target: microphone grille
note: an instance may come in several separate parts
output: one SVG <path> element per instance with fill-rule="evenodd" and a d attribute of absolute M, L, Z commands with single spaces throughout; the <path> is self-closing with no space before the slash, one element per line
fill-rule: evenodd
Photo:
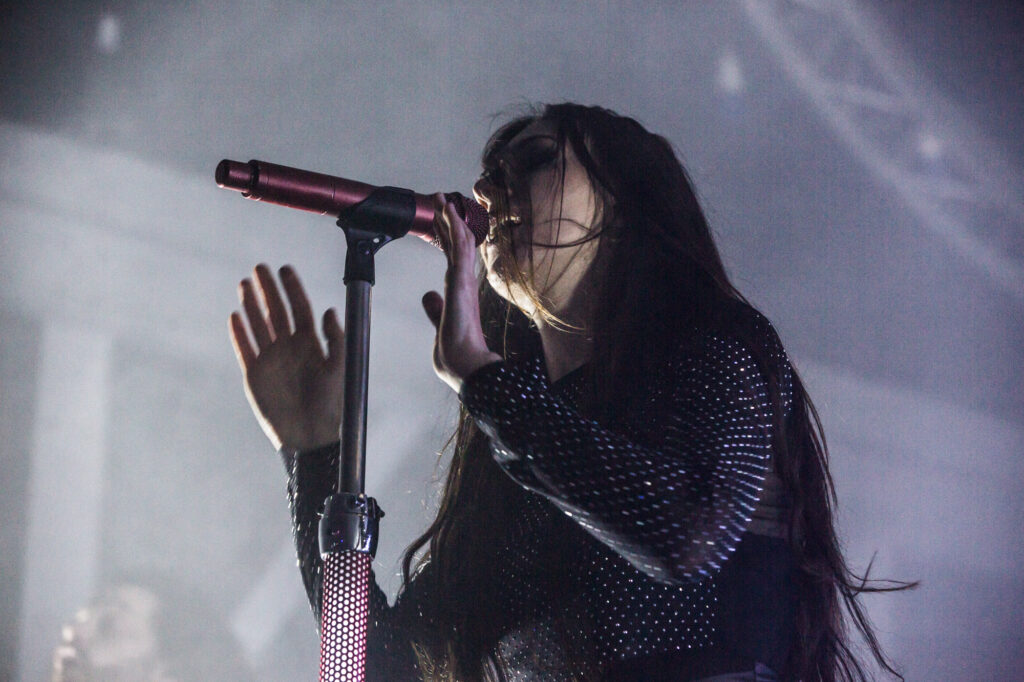
<path fill-rule="evenodd" d="M 457 192 L 445 194 L 446 199 L 454 204 L 459 215 L 465 222 L 474 235 L 477 246 L 483 242 L 489 231 L 489 224 L 487 212 L 479 203 Z"/>

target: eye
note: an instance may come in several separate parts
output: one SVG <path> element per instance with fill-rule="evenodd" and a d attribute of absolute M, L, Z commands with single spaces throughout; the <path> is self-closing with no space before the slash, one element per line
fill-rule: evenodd
<path fill-rule="evenodd" d="M 491 167 L 485 167 L 481 174 L 481 178 L 484 182 L 493 187 L 503 187 L 505 183 L 505 174 L 502 168 L 498 166 L 493 166 Z"/>
<path fill-rule="evenodd" d="M 550 165 L 556 161 L 558 154 L 558 147 L 553 141 L 542 138 L 537 138 L 525 144 L 522 149 L 518 151 L 516 162 L 517 169 L 525 173 L 530 173 Z"/>

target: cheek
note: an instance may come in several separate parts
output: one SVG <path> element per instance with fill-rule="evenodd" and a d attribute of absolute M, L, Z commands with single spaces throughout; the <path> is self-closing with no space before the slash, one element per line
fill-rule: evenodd
<path fill-rule="evenodd" d="M 535 226 L 540 225 L 556 216 L 563 201 L 562 193 L 556 183 L 558 178 L 555 171 L 547 171 L 538 174 L 533 178 L 530 188 L 530 208 L 529 212 Z"/>
<path fill-rule="evenodd" d="M 598 200 L 589 182 L 584 179 L 577 178 L 572 182 L 567 182 L 564 201 L 565 217 L 571 219 L 582 233 L 593 228 L 599 220 Z"/>

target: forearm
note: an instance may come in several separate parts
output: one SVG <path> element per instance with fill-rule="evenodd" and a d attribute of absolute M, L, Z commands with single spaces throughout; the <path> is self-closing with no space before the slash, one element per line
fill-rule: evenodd
<path fill-rule="evenodd" d="M 755 505 L 770 461 L 772 411 L 765 384 L 753 360 L 740 344 L 712 337 L 698 352 L 680 356 L 673 365 L 639 389 L 644 391 L 634 414 L 611 426 L 585 418 L 572 403 L 552 392 L 539 367 L 501 363 L 487 366 L 466 380 L 462 400 L 492 440 L 495 459 L 518 483 L 547 497 L 593 535 L 650 576 L 668 582 L 699 579 L 718 568 L 736 546 Z"/>

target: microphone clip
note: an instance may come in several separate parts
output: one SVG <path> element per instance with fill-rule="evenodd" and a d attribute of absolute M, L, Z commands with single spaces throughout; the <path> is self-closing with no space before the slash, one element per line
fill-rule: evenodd
<path fill-rule="evenodd" d="M 365 281 L 372 286 L 375 282 L 374 254 L 386 244 L 407 234 L 412 226 L 416 215 L 416 201 L 414 192 L 407 189 L 386 186 L 376 188 L 363 200 L 347 208 L 339 214 L 337 224 L 346 235 L 347 251 L 344 278 L 345 285 L 352 281 Z"/>

